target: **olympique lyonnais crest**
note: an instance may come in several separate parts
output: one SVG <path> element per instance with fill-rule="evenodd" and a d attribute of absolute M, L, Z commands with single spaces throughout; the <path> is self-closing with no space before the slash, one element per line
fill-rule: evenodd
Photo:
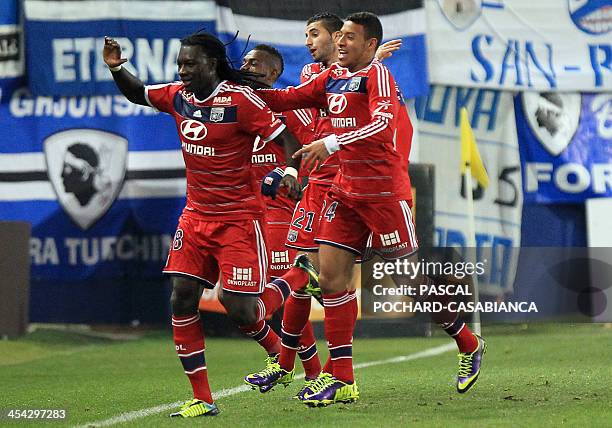
<path fill-rule="evenodd" d="M 577 130 L 580 118 L 581 104 L 581 94 L 568 94 L 553 92 L 538 93 L 534 92 L 524 92 L 522 97 L 524 113 L 533 132 L 545 149 L 553 156 L 558 156 L 569 145 Z"/>
<path fill-rule="evenodd" d="M 608 0 L 568 0 L 568 5 L 570 16 L 575 25 L 582 31 L 589 34 L 598 35 L 606 34 L 612 30 L 612 3 Z"/>
<path fill-rule="evenodd" d="M 128 148 L 128 141 L 121 136 L 104 131 L 89 129 L 72 129 L 51 135 L 44 142 L 44 150 L 49 178 L 55 191 L 60 205 L 69 216 L 81 229 L 86 230 L 105 214 L 111 206 L 121 189 L 125 177 Z"/>
<path fill-rule="evenodd" d="M 210 113 L 210 121 L 213 122 L 219 122 L 223 121 L 224 115 L 224 110 L 226 110 L 222 107 L 212 107 Z"/>
<path fill-rule="evenodd" d="M 465 30 L 474 23 L 481 14 L 482 8 L 482 0 L 438 0 L 438 3 L 443 14 L 452 25 L 459 30 Z"/>
<path fill-rule="evenodd" d="M 358 77 L 353 77 L 350 83 L 349 82 L 348 90 L 351 91 L 356 91 L 359 89 L 361 81 L 361 77 L 357 76 Z"/>

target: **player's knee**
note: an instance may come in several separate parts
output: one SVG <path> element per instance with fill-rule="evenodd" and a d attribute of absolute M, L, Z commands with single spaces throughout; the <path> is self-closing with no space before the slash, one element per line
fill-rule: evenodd
<path fill-rule="evenodd" d="M 326 273 L 322 272 L 319 276 L 319 282 L 321 289 L 324 294 L 332 294 L 341 292 L 347 289 L 350 284 L 351 278 L 337 273 L 333 274 Z"/>
<path fill-rule="evenodd" d="M 241 298 L 245 301 L 238 301 L 234 299 L 229 299 L 226 297 L 223 303 L 229 318 L 238 325 L 242 326 L 254 324 L 257 322 L 257 306 L 256 301 L 251 302 L 251 299 L 245 298 Z"/>
<path fill-rule="evenodd" d="M 228 309 L 227 312 L 229 318 L 239 326 L 243 326 L 255 324 L 257 322 L 257 318 L 254 311 L 235 309 Z"/>
<path fill-rule="evenodd" d="M 200 286 L 194 281 L 179 280 L 173 280 L 173 289 L 170 300 L 173 314 L 178 315 L 188 315 L 193 313 L 198 310 L 199 302 L 199 294 Z"/>

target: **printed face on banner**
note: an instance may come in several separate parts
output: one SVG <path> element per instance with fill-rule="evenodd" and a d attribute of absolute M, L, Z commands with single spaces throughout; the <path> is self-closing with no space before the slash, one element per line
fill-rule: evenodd
<path fill-rule="evenodd" d="M 531 128 L 541 144 L 552 156 L 558 156 L 569 144 L 577 130 L 580 116 L 581 104 L 581 94 L 567 94 L 554 92 L 536 93 L 526 91 L 523 95 L 523 104 L 526 117 Z"/>
<path fill-rule="evenodd" d="M 568 5 L 571 19 L 579 29 L 589 34 L 599 35 L 609 33 L 612 29 L 612 7 L 609 2 L 597 0 L 568 0 Z"/>
<path fill-rule="evenodd" d="M 49 178 L 57 195 L 58 201 L 64 210 L 81 229 L 86 230 L 107 212 L 119 193 L 125 177 L 128 143 L 126 139 L 118 135 L 103 131 L 88 129 L 72 129 L 51 135 L 43 143 Z"/>
<path fill-rule="evenodd" d="M 466 29 L 467 28 L 474 23 L 481 14 L 482 6 L 482 0 L 438 0 L 438 3 L 444 15 L 453 26 L 460 30 Z"/>

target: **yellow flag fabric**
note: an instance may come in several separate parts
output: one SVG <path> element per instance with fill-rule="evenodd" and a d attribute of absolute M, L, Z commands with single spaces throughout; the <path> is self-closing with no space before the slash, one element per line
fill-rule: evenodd
<path fill-rule="evenodd" d="M 460 113 L 461 148 L 461 173 L 464 174 L 468 166 L 471 166 L 471 174 L 483 188 L 488 187 L 489 179 L 485 168 L 481 158 L 471 126 L 469 122 L 467 109 L 462 106 Z"/>

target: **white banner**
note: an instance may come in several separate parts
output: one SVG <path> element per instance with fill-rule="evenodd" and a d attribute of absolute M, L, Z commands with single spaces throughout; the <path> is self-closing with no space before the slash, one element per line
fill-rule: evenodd
<path fill-rule="evenodd" d="M 426 3 L 428 50 L 430 81 L 434 83 L 462 86 L 517 90 L 558 91 L 587 91 L 594 92 L 609 91 L 612 86 L 612 3 L 607 0 L 429 0 Z"/>
<path fill-rule="evenodd" d="M 418 99 L 416 107 L 419 122 L 420 162 L 435 165 L 435 233 L 434 246 L 466 248 L 467 242 L 466 190 L 460 172 L 460 107 L 467 107 L 479 150 L 489 177 L 489 187 L 485 189 L 479 187 L 474 189 L 476 239 L 480 261 L 485 261 L 489 269 L 485 275 L 479 277 L 481 288 L 485 294 L 499 294 L 511 290 L 516 266 L 516 253 L 513 248 L 520 247 L 522 203 L 520 163 L 512 96 L 506 92 L 469 88 L 432 86 L 429 97 Z M 482 251 L 485 247 L 492 250 Z"/>

